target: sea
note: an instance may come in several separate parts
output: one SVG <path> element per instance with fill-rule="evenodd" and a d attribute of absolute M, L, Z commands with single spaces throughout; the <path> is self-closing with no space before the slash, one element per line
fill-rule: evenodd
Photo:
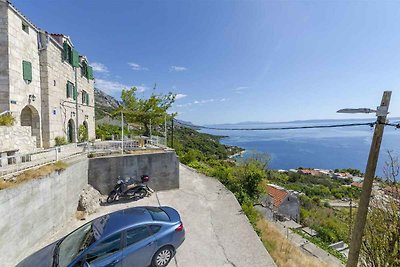
<path fill-rule="evenodd" d="M 282 169 L 286 170 L 301 167 L 310 168 L 331 169 L 354 168 L 365 172 L 366 165 L 371 144 L 374 129 L 370 126 L 361 126 L 334 128 L 301 129 L 295 130 L 277 130 L 269 131 L 255 130 L 218 130 L 202 129 L 201 132 L 217 135 L 227 136 L 221 139 L 221 143 L 228 145 L 239 146 L 246 150 L 242 157 L 248 157 L 257 153 L 267 153 L 270 157 L 269 167 L 272 169 Z M 212 127 L 236 129 L 260 128 L 291 127 L 364 123 L 374 122 L 374 118 L 367 120 L 321 120 L 299 121 L 276 123 L 252 123 L 226 124 L 212 125 Z M 400 129 L 386 125 L 383 137 L 376 174 L 376 175 L 384 178 L 384 173 L 383 169 L 388 158 L 387 151 L 389 150 L 396 156 L 400 157 Z M 398 123 L 400 118 L 394 118 L 389 121 L 392 123 Z"/>

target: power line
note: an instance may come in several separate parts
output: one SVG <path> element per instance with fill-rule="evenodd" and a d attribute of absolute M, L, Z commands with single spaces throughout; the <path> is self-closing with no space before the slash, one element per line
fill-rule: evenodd
<path fill-rule="evenodd" d="M 290 130 L 305 129 L 326 128 L 352 127 L 359 126 L 368 126 L 373 127 L 375 124 L 375 122 L 369 123 L 358 123 L 344 124 L 322 125 L 312 125 L 304 126 L 282 127 L 276 127 L 254 128 L 227 128 L 209 127 L 197 125 L 192 125 L 176 121 L 177 124 L 185 126 L 192 128 L 196 128 L 212 130 L 219 130 L 240 131 L 262 131 L 283 130 Z M 391 126 L 396 126 L 394 125 L 388 125 Z"/>

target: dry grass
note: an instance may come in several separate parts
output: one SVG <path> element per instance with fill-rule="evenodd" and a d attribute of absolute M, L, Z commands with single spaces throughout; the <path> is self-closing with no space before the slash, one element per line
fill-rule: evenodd
<path fill-rule="evenodd" d="M 257 222 L 257 227 L 261 234 L 259 234 L 264 245 L 275 262 L 279 267 L 328 267 L 329 265 L 323 263 L 317 259 L 309 255 L 302 252 L 299 248 L 294 245 L 282 235 L 279 231 L 273 224 L 268 222 L 264 219 L 260 218 Z"/>
<path fill-rule="evenodd" d="M 40 178 L 48 175 L 56 171 L 60 172 L 61 171 L 66 169 L 67 165 L 67 164 L 61 161 L 59 161 L 54 163 L 43 166 L 38 168 L 27 170 L 16 176 L 12 179 L 8 180 L 0 180 L 0 190 L 13 187 L 30 180 Z"/>

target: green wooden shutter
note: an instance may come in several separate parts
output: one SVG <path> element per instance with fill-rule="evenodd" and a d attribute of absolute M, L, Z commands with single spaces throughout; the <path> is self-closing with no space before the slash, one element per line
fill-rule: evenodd
<path fill-rule="evenodd" d="M 32 66 L 31 62 L 25 61 L 22 62 L 23 68 L 23 79 L 30 82 L 32 81 Z"/>
<path fill-rule="evenodd" d="M 92 67 L 88 65 L 87 69 L 88 77 L 87 75 L 88 79 L 94 80 L 92 79 L 94 79 L 93 75 L 93 71 Z"/>
<path fill-rule="evenodd" d="M 89 95 L 90 94 L 86 93 L 86 104 L 89 105 Z"/>
<path fill-rule="evenodd" d="M 76 86 L 73 86 L 73 99 L 76 100 L 77 98 L 77 91 Z"/>
<path fill-rule="evenodd" d="M 64 41 L 63 46 L 63 58 L 64 60 L 68 60 L 68 54 L 69 46 L 66 41 L 65 43 Z"/>
<path fill-rule="evenodd" d="M 79 67 L 79 56 L 78 52 L 74 49 L 72 51 L 72 66 L 75 67 Z"/>

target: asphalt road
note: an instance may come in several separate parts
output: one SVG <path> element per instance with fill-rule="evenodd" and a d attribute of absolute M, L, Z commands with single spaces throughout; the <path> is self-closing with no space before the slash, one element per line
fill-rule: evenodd
<path fill-rule="evenodd" d="M 227 267 L 231 266 L 238 267 L 271 267 L 276 266 L 242 211 L 239 204 L 233 194 L 229 191 L 217 180 L 203 175 L 181 165 L 180 170 L 180 189 L 159 192 L 147 198 L 135 202 L 121 203 L 104 206 L 96 213 L 89 216 L 86 221 L 73 220 L 44 239 L 34 250 L 38 249 L 63 236 L 89 220 L 107 213 L 124 208 L 143 205 L 164 205 L 172 206 L 180 212 L 186 231 L 186 240 L 178 250 L 176 256 L 168 266 L 175 267 Z"/>

